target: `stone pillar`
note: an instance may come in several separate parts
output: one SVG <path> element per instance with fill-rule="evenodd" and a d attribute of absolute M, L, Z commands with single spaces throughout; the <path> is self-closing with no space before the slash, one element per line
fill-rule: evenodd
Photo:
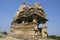
<path fill-rule="evenodd" d="M 36 23 L 37 22 L 36 19 L 33 19 L 33 22 Z M 34 29 L 37 30 L 37 26 L 35 25 Z"/>
<path fill-rule="evenodd" d="M 34 26 L 35 34 L 33 35 L 37 36 L 38 35 L 37 32 L 38 30 L 36 25 Z"/>
<path fill-rule="evenodd" d="M 46 23 L 43 23 L 42 26 L 42 38 L 46 38 L 47 36 L 47 28 Z"/>
<path fill-rule="evenodd" d="M 36 24 L 34 25 L 35 35 L 34 33 L 35 37 L 37 37 L 38 33 L 38 25 Z M 34 17 L 33 22 L 33 23 L 37 23 L 37 21 Z"/>
<path fill-rule="evenodd" d="M 38 21 L 36 19 L 32 19 L 34 20 L 32 21 L 36 23 Z"/>
<path fill-rule="evenodd" d="M 25 23 L 25 21 L 22 21 L 22 23 Z"/>

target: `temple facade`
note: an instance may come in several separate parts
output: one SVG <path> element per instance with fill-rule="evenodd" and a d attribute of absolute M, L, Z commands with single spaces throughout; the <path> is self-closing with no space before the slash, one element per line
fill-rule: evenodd
<path fill-rule="evenodd" d="M 27 39 L 28 40 L 29 39 L 34 40 L 32 39 L 36 39 L 36 40 L 40 38 L 47 38 L 47 28 L 46 23 L 48 20 L 47 18 L 46 20 L 46 15 L 42 7 L 39 3 L 35 2 L 37 3 L 35 3 L 31 5 L 27 5 L 26 3 L 22 3 L 17 11 L 15 16 L 11 24 L 10 32 L 10 36 L 13 37 L 23 39 Z M 37 26 L 39 26 L 39 24 L 42 24 L 42 27 L 41 28 Z"/>

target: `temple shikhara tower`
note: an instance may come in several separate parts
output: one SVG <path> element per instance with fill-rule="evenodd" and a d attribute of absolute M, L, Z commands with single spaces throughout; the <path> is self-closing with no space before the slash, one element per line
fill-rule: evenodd
<path fill-rule="evenodd" d="M 46 15 L 41 5 L 37 2 L 36 3 L 29 5 L 25 4 L 27 3 L 22 3 L 17 11 L 15 16 L 12 22 L 10 30 L 10 36 L 13 37 L 23 39 L 30 40 L 28 39 L 33 40 L 34 39 L 35 40 L 36 39 L 37 40 L 41 38 L 47 38 L 47 28 L 46 23 L 48 20 L 47 18 L 46 20 Z M 39 24 L 42 24 L 42 27 L 40 29 Z"/>

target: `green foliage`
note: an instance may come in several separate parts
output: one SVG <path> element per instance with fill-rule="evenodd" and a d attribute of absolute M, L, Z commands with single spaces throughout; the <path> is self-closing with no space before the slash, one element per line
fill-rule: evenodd
<path fill-rule="evenodd" d="M 55 37 L 58 39 L 56 40 L 60 40 L 60 36 Z"/>
<path fill-rule="evenodd" d="M 5 31 L 0 33 L 0 38 L 4 38 L 8 33 Z"/>
<path fill-rule="evenodd" d="M 60 40 L 60 36 L 52 35 L 48 35 L 48 39 L 49 38 Z"/>
<path fill-rule="evenodd" d="M 3 34 L 7 35 L 8 33 L 5 31 L 1 33 L 3 33 Z"/>
<path fill-rule="evenodd" d="M 56 36 L 54 35 L 48 35 L 48 38 L 56 39 Z"/>
<path fill-rule="evenodd" d="M 1 36 L 0 34 L 0 38 L 4 38 Z"/>
<path fill-rule="evenodd" d="M 0 37 L 2 37 L 1 35 Z"/>

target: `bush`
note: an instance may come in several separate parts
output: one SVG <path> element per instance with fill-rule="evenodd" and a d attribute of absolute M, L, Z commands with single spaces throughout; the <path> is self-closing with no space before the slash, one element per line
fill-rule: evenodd
<path fill-rule="evenodd" d="M 8 33 L 5 31 L 1 33 L 3 33 L 3 34 L 7 35 Z"/>
<path fill-rule="evenodd" d="M 1 34 L 0 37 L 1 38 L 2 38 Z"/>
<path fill-rule="evenodd" d="M 60 40 L 60 36 L 55 37 L 58 39 L 56 40 Z"/>
<path fill-rule="evenodd" d="M 56 39 L 56 36 L 54 35 L 48 35 L 48 38 Z"/>

